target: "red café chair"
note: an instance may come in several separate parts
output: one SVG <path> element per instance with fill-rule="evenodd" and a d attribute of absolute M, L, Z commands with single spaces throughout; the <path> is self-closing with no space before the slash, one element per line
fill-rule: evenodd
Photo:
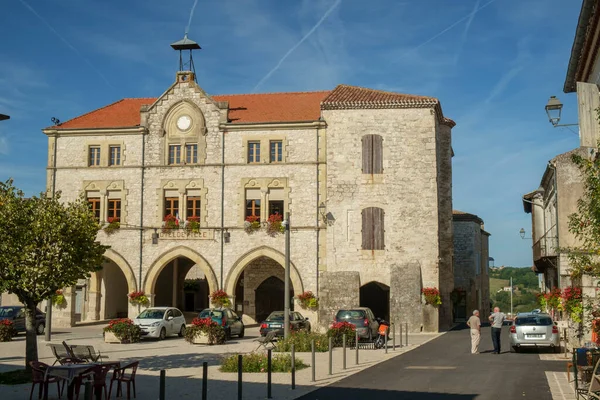
<path fill-rule="evenodd" d="M 95 394 L 99 392 L 101 396 L 103 392 L 105 400 L 108 398 L 106 383 L 106 379 L 108 372 L 112 369 L 113 365 L 96 365 L 89 368 L 84 371 L 76 378 L 75 383 L 75 398 L 78 399 L 80 393 L 81 387 L 84 383 L 87 377 L 91 380 L 93 384 L 93 393 Z"/>
<path fill-rule="evenodd" d="M 127 386 L 127 399 L 130 400 L 130 386 L 133 385 L 133 397 L 136 398 L 135 377 L 137 369 L 139 365 L 139 360 L 119 368 L 115 368 L 111 382 L 109 388 L 108 397 L 110 398 L 112 390 L 113 383 L 117 381 L 117 397 L 122 396 L 122 389 L 121 384 L 126 382 Z"/>
<path fill-rule="evenodd" d="M 32 385 L 30 393 L 30 400 L 32 400 L 33 393 L 35 388 L 36 384 L 39 385 L 38 399 L 46 398 L 49 389 L 48 387 L 50 383 L 56 383 L 58 392 L 59 398 L 61 397 L 64 390 L 64 380 L 60 378 L 54 377 L 48 377 L 46 380 L 46 370 L 48 367 L 48 365 L 38 361 L 30 361 L 30 365 L 32 369 Z M 62 381 L 62 390 L 60 384 Z"/>

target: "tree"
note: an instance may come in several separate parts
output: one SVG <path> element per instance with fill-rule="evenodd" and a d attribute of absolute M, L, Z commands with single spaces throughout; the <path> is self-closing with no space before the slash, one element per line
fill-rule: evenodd
<path fill-rule="evenodd" d="M 571 270 L 571 277 L 575 279 L 581 278 L 585 274 L 596 278 L 600 277 L 600 237 L 600 158 L 597 151 L 589 158 L 585 158 L 578 154 L 571 155 L 572 162 L 578 167 L 583 178 L 584 188 L 583 194 L 577 202 L 577 211 L 569 216 L 568 229 L 581 244 L 567 249 Z"/>
<path fill-rule="evenodd" d="M 100 228 L 83 199 L 68 203 L 60 202 L 60 192 L 51 198 L 42 193 L 37 197 L 25 198 L 23 192 L 14 187 L 12 180 L 0 183 L 0 292 L 5 291 L 15 294 L 25 306 L 26 324 L 26 369 L 30 369 L 29 362 L 38 359 L 35 325 L 35 316 L 37 304 L 55 294 L 57 290 L 76 284 L 77 280 L 88 277 L 90 272 L 100 269 L 106 247 L 95 241 L 97 233 Z"/>

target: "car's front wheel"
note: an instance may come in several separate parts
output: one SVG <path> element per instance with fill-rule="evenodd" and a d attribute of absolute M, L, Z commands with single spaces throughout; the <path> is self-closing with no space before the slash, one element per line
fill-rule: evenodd
<path fill-rule="evenodd" d="M 178 334 L 179 337 L 184 337 L 185 331 L 185 325 L 182 325 Z"/>
<path fill-rule="evenodd" d="M 164 340 L 166 337 L 166 329 L 163 327 L 160 332 L 159 336 L 159 340 Z"/>
<path fill-rule="evenodd" d="M 37 326 L 36 331 L 37 335 L 41 335 L 44 334 L 45 328 L 45 327 L 44 323 L 41 323 Z"/>

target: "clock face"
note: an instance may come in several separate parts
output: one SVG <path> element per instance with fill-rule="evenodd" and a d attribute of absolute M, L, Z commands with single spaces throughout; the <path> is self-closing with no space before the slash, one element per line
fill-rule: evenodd
<path fill-rule="evenodd" d="M 190 127 L 192 122 L 190 117 L 186 115 L 182 115 L 184 116 L 179 117 L 177 121 L 177 126 L 179 130 L 183 131 L 187 131 Z"/>

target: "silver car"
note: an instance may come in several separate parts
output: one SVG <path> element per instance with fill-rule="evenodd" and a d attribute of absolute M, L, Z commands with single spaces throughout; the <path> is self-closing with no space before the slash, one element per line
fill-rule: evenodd
<path fill-rule="evenodd" d="M 510 342 L 512 351 L 519 352 L 521 348 L 532 347 L 536 348 L 541 347 L 553 348 L 556 353 L 560 352 L 560 338 L 559 329 L 548 314 L 542 313 L 519 313 L 510 327 Z"/>

